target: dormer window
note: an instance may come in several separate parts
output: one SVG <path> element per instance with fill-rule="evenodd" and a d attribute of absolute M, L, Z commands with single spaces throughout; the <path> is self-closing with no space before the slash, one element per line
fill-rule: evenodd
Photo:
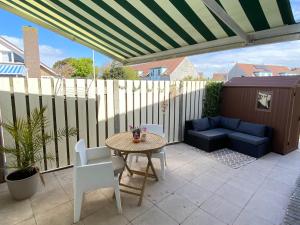
<path fill-rule="evenodd" d="M 149 72 L 151 79 L 152 80 L 160 80 L 160 76 L 163 75 L 166 70 L 166 68 L 162 67 L 158 67 L 156 68 L 151 68 L 150 70 L 150 74 Z"/>
<path fill-rule="evenodd" d="M 0 57 L 0 61 L 5 63 L 12 62 L 13 62 L 13 53 L 8 51 L 1 51 L 0 53 L 1 59 Z"/>

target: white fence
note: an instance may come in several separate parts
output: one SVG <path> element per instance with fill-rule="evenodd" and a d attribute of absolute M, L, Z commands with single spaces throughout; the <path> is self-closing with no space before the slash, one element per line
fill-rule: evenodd
<path fill-rule="evenodd" d="M 45 160 L 41 170 L 48 170 L 67 166 L 72 164 L 73 158 L 73 148 L 77 139 L 81 138 L 85 139 L 89 147 L 105 145 L 105 139 L 115 133 L 127 131 L 129 125 L 138 126 L 142 123 L 155 123 L 163 125 L 167 140 L 170 143 L 182 141 L 184 122 L 191 119 L 200 118 L 202 111 L 202 99 L 205 82 L 197 81 L 155 81 L 107 80 L 71 79 L 31 78 L 27 79 L 21 78 L 0 78 L 0 108 L 3 121 L 14 121 L 16 117 L 29 115 L 30 111 L 34 108 L 43 106 L 47 106 L 47 116 L 50 122 L 49 129 L 53 132 L 60 128 L 69 127 L 75 127 L 79 131 L 77 137 L 72 137 L 59 142 L 55 142 L 42 148 L 43 154 L 50 152 L 56 156 L 56 161 L 51 163 Z M 4 131 L 3 135 L 4 139 L 4 144 L 13 143 L 8 134 Z"/>

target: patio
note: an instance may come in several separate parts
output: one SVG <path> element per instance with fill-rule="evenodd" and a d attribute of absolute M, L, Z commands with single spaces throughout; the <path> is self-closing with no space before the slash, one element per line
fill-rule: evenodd
<path fill-rule="evenodd" d="M 166 179 L 156 182 L 149 179 L 145 194 L 145 198 L 141 207 L 137 207 L 138 197 L 123 193 L 121 194 L 123 210 L 123 215 L 118 215 L 113 197 L 113 191 L 108 189 L 100 189 L 86 194 L 83 205 L 81 220 L 78 224 L 91 225 L 95 224 L 116 225 L 130 224 L 135 225 L 172 225 L 179 224 L 190 225 L 194 224 L 211 225 L 233 224 L 238 225 L 273 225 L 280 224 L 284 215 L 290 196 L 299 173 L 300 166 L 299 162 L 300 156 L 300 151 L 298 150 L 284 156 L 271 153 L 239 169 L 233 169 L 218 162 L 202 155 L 192 147 L 182 143 L 166 146 L 168 161 Z M 39 190 L 31 199 L 19 202 L 13 201 L 8 192 L 6 184 L 0 184 L 0 215 L 2 224 L 33 225 L 39 225 L 72 224 L 73 216 L 72 168 L 69 168 L 45 174 L 46 186 L 40 185 Z M 124 182 L 133 183 L 140 181 L 138 176 L 124 178 Z M 134 163 L 134 167 L 141 167 L 146 164 L 141 158 L 138 163 Z M 159 168 L 158 163 L 154 160 L 155 168 Z"/>

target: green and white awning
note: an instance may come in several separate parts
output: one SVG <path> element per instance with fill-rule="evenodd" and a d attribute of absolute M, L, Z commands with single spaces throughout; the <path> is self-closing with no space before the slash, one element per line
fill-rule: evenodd
<path fill-rule="evenodd" d="M 189 55 L 234 48 L 252 45 L 299 39 L 300 27 L 294 20 L 289 0 L 0 0 L 0 7 L 54 31 L 105 54 L 119 61 L 130 64 L 173 57 Z"/>

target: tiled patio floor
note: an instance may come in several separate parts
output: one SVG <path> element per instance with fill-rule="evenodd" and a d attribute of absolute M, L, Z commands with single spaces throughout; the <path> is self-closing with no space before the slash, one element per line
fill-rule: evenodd
<path fill-rule="evenodd" d="M 289 200 L 290 194 L 293 189 L 296 179 L 300 172 L 300 151 L 296 151 L 285 156 L 272 153 L 240 169 L 232 169 L 220 163 L 201 155 L 188 145 L 181 144 L 167 146 L 168 168 L 165 180 L 157 182 L 149 180 L 142 206 L 137 208 L 138 199 L 134 196 L 122 193 L 123 215 L 118 215 L 112 195 L 113 191 L 109 189 L 102 189 L 88 193 L 85 196 L 81 218 L 80 225 L 127 225 L 174 225 L 178 224 L 189 225 L 222 225 L 226 224 L 243 225 L 275 225 L 280 224 Z M 0 224 L 7 225 L 13 224 L 24 225 L 68 225 L 73 223 L 72 168 L 43 175 L 46 180 L 46 187 L 40 185 L 38 193 L 28 200 L 17 202 L 11 199 L 7 190 L 6 184 L 0 184 Z M 136 183 L 141 181 L 138 177 L 125 177 L 124 182 Z M 136 167 L 144 165 L 144 161 L 140 160 Z M 154 167 L 159 168 L 157 163 Z"/>

